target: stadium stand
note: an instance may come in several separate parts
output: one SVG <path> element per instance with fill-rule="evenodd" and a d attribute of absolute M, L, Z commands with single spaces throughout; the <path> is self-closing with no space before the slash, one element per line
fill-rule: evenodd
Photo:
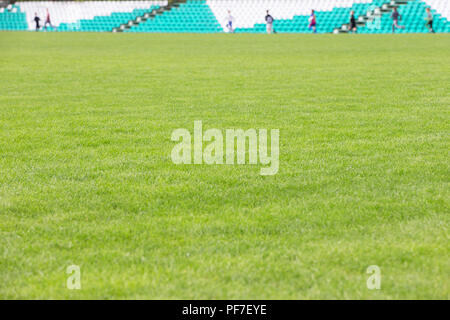
<path fill-rule="evenodd" d="M 227 31 L 225 18 L 230 10 L 234 20 L 235 33 L 265 33 L 264 17 L 268 8 L 275 19 L 274 30 L 279 33 L 309 33 L 308 20 L 312 8 L 316 11 L 318 33 L 346 32 L 350 11 L 353 10 L 358 20 L 358 33 L 392 33 L 390 16 L 393 5 L 401 2 L 406 3 L 398 8 L 403 18 L 401 22 L 406 28 L 398 33 L 418 33 L 427 32 L 424 19 L 425 7 L 431 7 L 434 17 L 434 27 L 436 32 L 449 32 L 450 0 L 194 0 L 172 1 L 169 6 L 167 1 L 120 1 L 20 1 L 5 8 L 0 8 L 0 30 L 34 30 L 33 18 L 36 11 L 44 22 L 47 7 L 50 12 L 53 25 L 57 26 L 57 31 L 172 32 L 213 33 Z M 375 17 L 379 17 L 380 23 L 376 28 L 369 24 Z"/>
<path fill-rule="evenodd" d="M 448 20 L 446 21 L 450 20 L 450 1 L 446 0 L 426 0 L 425 3 L 433 9 L 434 9 L 439 13 L 445 18 Z"/>
<path fill-rule="evenodd" d="M 400 6 L 399 5 L 398 10 L 402 17 L 400 24 L 406 27 L 403 29 L 396 30 L 396 33 L 429 33 L 425 25 L 425 8 L 430 6 L 423 1 L 409 1 L 406 5 Z M 380 24 L 378 28 L 371 28 L 367 25 L 365 25 L 358 30 L 359 33 L 392 33 L 392 27 L 391 12 L 386 12 L 381 15 Z M 447 19 L 433 9 L 432 8 L 433 18 L 433 27 L 436 32 L 450 32 L 450 25 Z"/>
<path fill-rule="evenodd" d="M 370 0 L 348 1 L 330 0 L 326 2 L 321 2 L 321 6 L 316 7 L 310 2 L 301 2 L 301 5 L 297 7 L 296 11 L 290 10 L 296 14 L 291 18 L 286 19 L 280 18 L 275 10 L 273 15 L 275 18 L 274 29 L 280 33 L 286 32 L 293 33 L 306 33 L 311 32 L 308 28 L 308 20 L 312 9 L 314 9 L 318 21 L 317 30 L 318 33 L 329 33 L 349 20 L 350 11 L 354 9 L 356 17 L 363 14 L 372 6 L 378 6 L 389 1 L 387 0 Z M 259 23 L 250 28 L 238 28 L 235 32 L 253 32 L 258 33 L 265 32 L 265 23 Z"/>
<path fill-rule="evenodd" d="M 318 32 L 322 33 L 327 32 L 332 32 L 335 26 L 339 26 L 348 21 L 350 9 L 353 8 L 357 13 L 365 11 L 368 6 L 372 4 L 372 0 L 332 0 L 320 1 L 306 0 L 302 1 L 288 0 L 281 1 L 273 0 L 253 0 L 243 3 L 233 0 L 209 0 L 208 2 L 216 16 L 221 17 L 226 17 L 229 8 L 236 20 L 235 27 L 235 32 L 262 33 L 266 31 L 264 17 L 268 8 L 271 14 L 275 18 L 274 29 L 278 32 L 307 32 L 308 23 L 308 19 L 312 9 L 316 10 L 316 17 L 319 22 L 318 27 Z M 222 26 L 225 27 L 226 21 L 222 21 Z"/>
<path fill-rule="evenodd" d="M 229 8 L 236 19 L 236 33 L 266 33 L 264 18 L 266 9 L 270 9 L 271 14 L 275 17 L 274 30 L 279 33 L 306 33 L 311 32 L 308 28 L 308 21 L 311 9 L 315 10 L 318 24 L 317 33 L 329 33 L 349 22 L 350 11 L 354 10 L 356 17 L 364 16 L 367 12 L 391 3 L 391 0 L 332 0 L 318 1 L 310 0 L 300 1 L 254 0 L 247 2 L 247 7 L 234 0 L 209 0 L 208 2 L 216 15 L 225 17 Z M 425 11 L 427 4 L 423 1 L 412 0 L 406 1 L 408 5 L 399 7 L 400 14 L 404 15 L 404 20 L 406 24 L 406 29 L 401 31 L 402 33 L 417 32 L 427 32 L 424 21 Z M 383 33 L 392 32 L 391 27 L 390 10 L 382 15 L 381 28 L 376 28 L 365 26 L 360 30 L 364 33 Z M 435 32 L 448 32 L 448 21 L 433 10 L 435 21 Z M 448 0 L 432 0 L 433 4 L 448 12 L 447 5 L 442 4 Z M 224 29 L 226 22 L 222 21 L 222 25 Z"/>
<path fill-rule="evenodd" d="M 144 13 L 152 11 L 160 7 L 157 5 L 153 5 L 148 8 L 144 9 L 135 9 L 131 12 L 112 12 L 111 15 L 105 16 L 96 16 L 92 19 L 84 19 L 80 20 L 76 23 L 72 24 L 68 24 L 62 23 L 60 26 L 60 31 L 110 31 L 118 25 L 125 24 L 139 16 L 143 15 Z"/>
<path fill-rule="evenodd" d="M 26 14 L 20 10 L 20 7 L 16 5 L 10 5 L 6 8 L 0 8 L 0 30 L 27 30 L 28 26 L 26 16 Z"/>
<path fill-rule="evenodd" d="M 48 8 L 51 15 L 52 23 L 57 26 L 57 31 L 112 31 L 113 28 L 127 22 L 144 13 L 160 7 L 161 6 L 167 5 L 167 1 L 85 1 L 81 2 L 73 1 L 26 1 L 17 3 L 26 13 L 26 19 L 29 23 L 29 29 L 33 31 L 34 27 L 32 21 L 36 12 L 41 18 L 45 20 L 46 10 Z"/>
<path fill-rule="evenodd" d="M 152 19 L 133 27 L 125 32 L 176 32 L 213 33 L 222 32 L 223 30 L 216 18 L 211 9 L 205 1 L 187 1 L 186 3 L 182 3 L 178 6 Z"/>

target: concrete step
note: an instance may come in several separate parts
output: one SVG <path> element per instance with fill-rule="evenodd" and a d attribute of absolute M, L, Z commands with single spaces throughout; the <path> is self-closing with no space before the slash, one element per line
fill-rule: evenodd
<path fill-rule="evenodd" d="M 146 12 L 144 15 L 137 17 L 133 20 L 131 20 L 127 23 L 123 24 L 118 27 L 113 29 L 112 32 L 116 33 L 117 32 L 122 32 L 127 29 L 130 29 L 132 26 L 137 25 L 148 20 L 148 19 L 152 19 L 159 15 L 178 7 L 179 7 L 180 3 L 185 2 L 187 1 L 185 0 L 180 0 L 178 1 L 174 1 L 167 5 L 168 6 L 161 7 L 150 12 Z"/>

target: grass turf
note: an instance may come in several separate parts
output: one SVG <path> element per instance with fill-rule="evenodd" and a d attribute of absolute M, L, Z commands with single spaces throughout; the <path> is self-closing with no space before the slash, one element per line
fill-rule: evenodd
<path fill-rule="evenodd" d="M 450 35 L 354 36 L 316 35 L 161 35 L 53 33 L 0 33 L 0 174 L 0 298 L 236 298 L 277 299 L 318 298 L 393 299 L 449 298 L 449 175 Z M 173 165 L 170 158 L 172 130 L 187 127 L 192 133 L 194 120 L 202 120 L 204 128 L 280 128 L 280 170 L 276 176 L 259 176 L 259 165 Z M 82 290 L 66 289 L 66 267 L 72 264 L 81 266 Z M 368 290 L 366 269 L 370 264 L 381 267 L 381 290 Z"/>

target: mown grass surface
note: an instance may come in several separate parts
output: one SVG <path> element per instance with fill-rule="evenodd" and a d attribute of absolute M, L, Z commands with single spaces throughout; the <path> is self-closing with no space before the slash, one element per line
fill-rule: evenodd
<path fill-rule="evenodd" d="M 449 173 L 450 37 L 446 35 L 367 36 L 255 35 L 161 35 L 52 33 L 0 33 L 0 298 L 152 298 L 220 298 L 279 299 L 342 298 L 369 299 L 449 298 Z M 280 128 L 280 170 L 276 176 L 259 176 L 260 165 L 174 165 L 170 159 L 172 130 L 187 127 L 192 133 L 194 120 L 202 120 L 204 128 Z M 66 268 L 73 263 L 82 267 L 82 290 L 66 289 Z M 367 290 L 367 266 L 379 265 L 382 275 L 381 290 Z"/>

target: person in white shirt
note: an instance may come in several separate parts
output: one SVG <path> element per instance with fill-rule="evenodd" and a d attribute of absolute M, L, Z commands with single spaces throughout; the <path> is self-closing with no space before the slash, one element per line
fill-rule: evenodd
<path fill-rule="evenodd" d="M 228 16 L 226 18 L 226 24 L 227 22 L 226 27 L 228 28 L 228 32 L 231 33 L 235 32 L 234 31 L 234 25 L 233 27 L 234 22 L 234 18 L 231 14 L 231 12 L 232 11 L 228 10 Z"/>

